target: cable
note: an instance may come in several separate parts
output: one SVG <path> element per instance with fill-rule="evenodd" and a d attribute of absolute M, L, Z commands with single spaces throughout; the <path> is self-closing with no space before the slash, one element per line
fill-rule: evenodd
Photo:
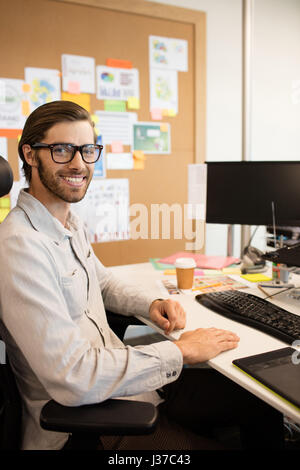
<path fill-rule="evenodd" d="M 276 294 L 272 294 L 264 298 L 265 300 L 275 296 L 282 293 L 294 288 L 295 288 L 294 286 L 292 287 L 290 287 L 275 293 Z"/>

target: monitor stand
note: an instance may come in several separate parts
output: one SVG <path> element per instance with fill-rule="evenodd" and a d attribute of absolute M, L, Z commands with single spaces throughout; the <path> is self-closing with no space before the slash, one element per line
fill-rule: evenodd
<path fill-rule="evenodd" d="M 233 254 L 234 234 L 234 226 L 232 225 L 228 225 L 227 228 L 227 256 L 232 258 Z"/>
<path fill-rule="evenodd" d="M 241 258 L 242 258 L 245 247 L 249 245 L 249 241 L 251 238 L 251 226 L 246 225 L 248 226 L 243 225 L 242 227 L 241 225 Z M 234 225 L 229 224 L 228 226 L 227 224 L 227 256 L 233 256 L 234 242 Z"/>

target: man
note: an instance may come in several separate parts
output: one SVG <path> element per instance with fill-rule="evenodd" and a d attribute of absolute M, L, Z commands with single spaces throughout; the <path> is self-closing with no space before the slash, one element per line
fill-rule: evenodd
<path fill-rule="evenodd" d="M 219 376 L 208 371 L 207 383 L 195 369 L 190 369 L 189 393 L 203 391 L 203 399 L 197 395 L 192 403 L 187 394 L 186 374 L 182 372 L 183 364 L 193 364 L 206 361 L 223 351 L 236 347 L 240 339 L 233 333 L 216 329 L 200 329 L 182 334 L 178 341 L 164 341 L 151 345 L 126 348 L 108 326 L 104 308 L 127 315 L 138 313 L 149 317 L 167 333 L 185 327 L 185 312 L 179 303 L 169 300 L 158 300 L 142 294 L 135 288 L 112 276 L 95 256 L 80 222 L 70 209 L 70 205 L 83 199 L 92 177 L 94 165 L 101 153 L 101 146 L 96 146 L 93 125 L 89 115 L 83 108 L 71 102 L 59 101 L 45 104 L 34 111 L 27 119 L 19 145 L 19 153 L 29 188 L 20 192 L 17 204 L 0 227 L 0 295 L 1 301 L 0 330 L 9 354 L 23 400 L 23 449 L 62 449 L 69 435 L 44 431 L 39 427 L 39 417 L 42 406 L 51 398 L 63 404 L 72 406 L 100 402 L 109 398 L 124 397 L 150 401 L 160 407 L 165 434 L 169 426 L 171 439 L 161 448 L 172 448 L 171 442 L 183 432 L 173 420 L 188 427 L 186 448 L 200 448 L 208 444 L 189 431 L 199 431 L 202 416 L 204 427 L 210 423 L 207 404 L 213 388 L 224 386 L 218 393 L 224 393 L 224 409 L 232 400 L 236 403 L 232 417 L 239 415 L 246 398 Z M 155 436 L 143 437 L 141 448 L 157 448 L 158 444 Z M 220 421 L 219 405 L 215 404 L 213 422 Z M 130 438 L 124 438 L 121 444 L 130 449 Z M 252 406 L 247 395 L 247 407 L 258 409 L 255 399 Z M 279 419 L 269 410 L 270 419 Z M 200 409 L 198 420 L 195 405 Z M 185 448 L 180 441 L 177 448 Z M 223 398 L 216 395 L 214 402 Z M 221 419 L 227 424 L 227 416 Z"/>

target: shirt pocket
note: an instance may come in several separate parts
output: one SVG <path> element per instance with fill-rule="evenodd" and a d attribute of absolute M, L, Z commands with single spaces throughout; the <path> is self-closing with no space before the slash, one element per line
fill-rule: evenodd
<path fill-rule="evenodd" d="M 78 321 L 83 313 L 86 307 L 87 303 L 87 278 L 86 274 L 83 269 L 75 268 L 61 277 L 61 282 L 62 292 L 66 302 L 70 316 L 74 321 Z"/>

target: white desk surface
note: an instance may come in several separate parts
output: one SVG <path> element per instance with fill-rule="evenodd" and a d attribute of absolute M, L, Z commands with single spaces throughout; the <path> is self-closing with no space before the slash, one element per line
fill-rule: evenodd
<path fill-rule="evenodd" d="M 158 281 L 165 279 L 172 279 L 176 282 L 175 276 L 165 276 L 162 271 L 155 270 L 151 263 L 140 263 L 109 268 L 114 274 L 134 283 L 158 298 L 173 298 L 181 303 L 187 314 L 186 329 L 173 332 L 168 339 L 178 339 L 182 332 L 202 327 L 217 327 L 235 332 L 240 338 L 239 346 L 233 350 L 224 352 L 208 362 L 210 366 L 251 392 L 280 411 L 295 422 L 300 423 L 300 410 L 286 402 L 259 384 L 231 364 L 234 359 L 282 348 L 289 345 L 268 335 L 252 328 L 228 319 L 214 312 L 199 304 L 194 298 L 196 294 L 163 295 Z M 282 292 L 269 301 L 292 312 L 300 315 L 300 301 L 288 298 L 286 293 Z M 257 288 L 255 283 L 246 282 L 249 287 L 243 291 L 264 297 L 263 293 Z M 290 282 L 294 282 L 296 286 L 300 286 L 300 276 L 292 275 Z M 142 317 L 138 317 L 145 323 L 162 333 L 160 329 Z M 240 280 L 239 276 L 230 276 Z"/>

